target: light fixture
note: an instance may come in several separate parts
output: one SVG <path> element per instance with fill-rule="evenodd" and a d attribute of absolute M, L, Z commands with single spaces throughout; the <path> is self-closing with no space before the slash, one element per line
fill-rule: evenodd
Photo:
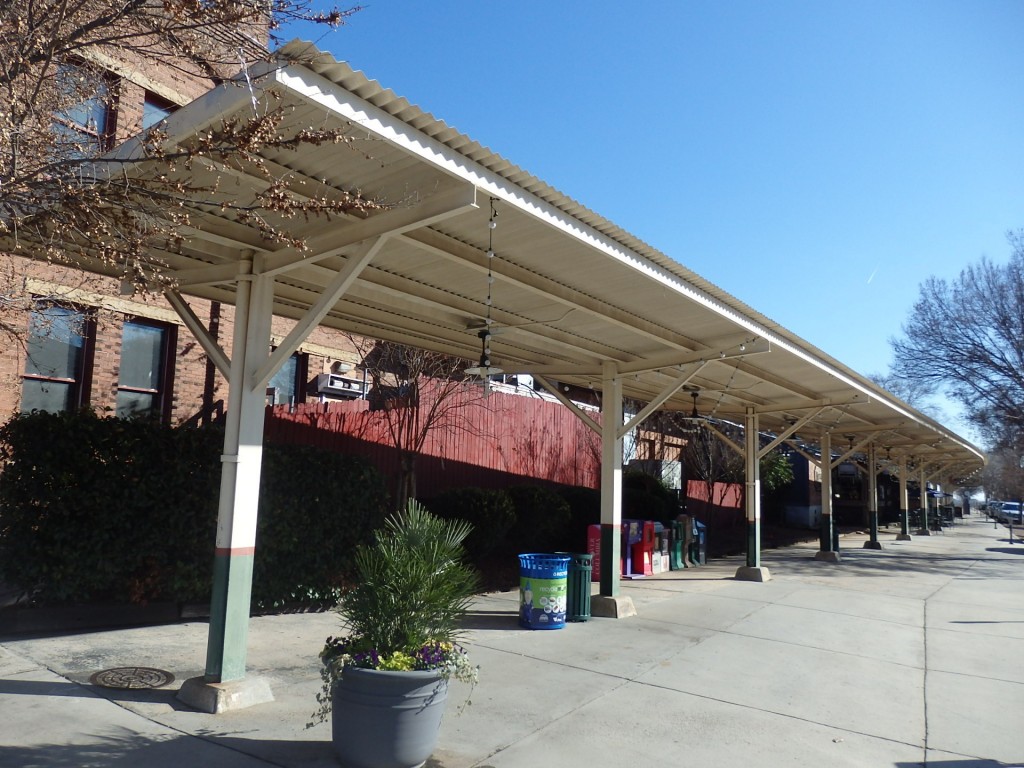
<path fill-rule="evenodd" d="M 474 376 L 478 376 L 485 380 L 485 391 L 488 377 L 502 373 L 503 369 L 491 364 L 491 354 L 490 341 L 492 337 L 492 288 L 494 280 L 492 265 L 495 254 L 493 247 L 493 233 L 496 228 L 497 212 L 495 208 L 495 198 L 490 198 L 490 218 L 488 224 L 488 245 L 486 254 L 488 267 L 485 327 L 479 331 L 477 335 L 481 340 L 481 353 L 478 365 L 466 368 L 464 373 Z"/>

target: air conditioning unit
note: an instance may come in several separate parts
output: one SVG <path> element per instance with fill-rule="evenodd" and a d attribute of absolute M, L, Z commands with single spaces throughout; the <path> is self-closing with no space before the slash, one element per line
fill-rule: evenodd
<path fill-rule="evenodd" d="M 365 395 L 365 383 L 360 379 L 333 373 L 324 373 L 317 376 L 316 385 L 316 392 L 321 395 L 338 398 L 360 398 Z"/>

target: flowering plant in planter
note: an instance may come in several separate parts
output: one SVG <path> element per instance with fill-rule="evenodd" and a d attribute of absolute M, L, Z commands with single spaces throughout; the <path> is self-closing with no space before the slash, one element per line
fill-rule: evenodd
<path fill-rule="evenodd" d="M 328 638 L 321 652 L 323 687 L 316 697 L 320 707 L 314 715 L 314 723 L 324 721 L 331 712 L 334 687 L 344 676 L 346 669 L 400 672 L 435 671 L 444 683 L 451 679 L 475 684 L 479 668 L 472 665 L 464 648 L 457 643 L 460 619 L 464 616 L 479 585 L 475 571 L 463 561 L 463 542 L 472 528 L 467 522 L 435 517 L 413 499 L 405 511 L 389 517 L 371 545 L 360 545 L 355 556 L 356 578 L 338 608 L 346 635 Z"/>

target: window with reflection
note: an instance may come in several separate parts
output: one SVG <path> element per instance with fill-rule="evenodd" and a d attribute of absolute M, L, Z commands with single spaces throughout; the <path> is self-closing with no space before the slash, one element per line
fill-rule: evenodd
<path fill-rule="evenodd" d="M 59 90 L 61 105 L 54 116 L 55 147 L 59 156 L 73 158 L 91 157 L 109 149 L 112 144 L 114 130 L 115 86 L 116 82 L 109 74 L 95 71 L 81 64 L 68 62 L 60 65 L 57 72 L 57 86 Z"/>
<path fill-rule="evenodd" d="M 267 387 L 267 405 L 294 405 L 303 402 L 305 396 L 304 383 L 306 375 L 307 359 L 305 355 L 298 353 L 293 353 L 283 364 L 270 380 Z"/>
<path fill-rule="evenodd" d="M 143 417 L 161 419 L 168 415 L 170 380 L 170 368 L 169 351 L 172 347 L 174 331 L 173 326 L 137 321 L 127 321 L 123 326 L 119 376 L 116 404 L 116 416 L 123 418 Z"/>
<path fill-rule="evenodd" d="M 26 347 L 26 364 L 22 382 L 21 412 L 41 411 L 55 413 L 75 409 L 88 403 L 88 376 L 94 327 L 89 314 L 80 310 L 62 306 L 41 304 L 30 313 L 29 331 Z"/>

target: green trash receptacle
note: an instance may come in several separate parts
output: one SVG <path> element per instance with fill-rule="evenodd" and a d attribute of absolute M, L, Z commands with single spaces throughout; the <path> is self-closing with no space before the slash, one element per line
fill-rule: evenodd
<path fill-rule="evenodd" d="M 566 621 L 577 622 L 588 621 L 591 615 L 592 565 L 593 555 L 589 553 L 574 553 L 565 552 L 557 554 L 569 557 L 567 580 L 567 592 Z"/>

